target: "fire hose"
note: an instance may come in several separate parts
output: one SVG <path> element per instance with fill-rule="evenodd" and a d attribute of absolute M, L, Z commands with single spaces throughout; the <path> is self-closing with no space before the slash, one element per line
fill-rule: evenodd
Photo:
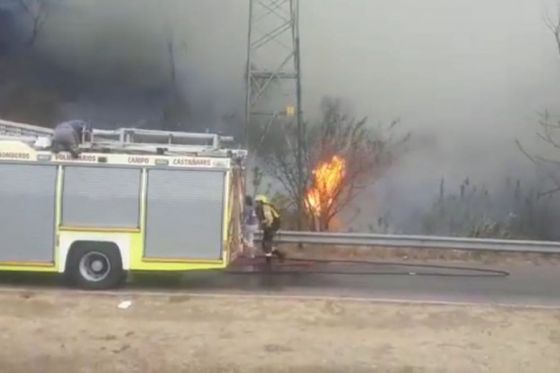
<path fill-rule="evenodd" d="M 451 277 L 506 277 L 511 274 L 507 271 L 495 269 L 476 267 L 429 264 L 419 264 L 394 262 L 359 260 L 300 258 L 288 258 L 283 262 L 268 264 L 264 261 L 264 257 L 258 257 L 254 259 L 245 259 L 238 261 L 224 272 L 236 275 L 253 275 L 257 274 L 266 275 L 352 275 L 360 276 L 373 275 L 406 276 Z M 354 267 L 347 270 L 327 267 L 332 265 Z M 364 266 L 378 268 L 366 269 L 359 269 Z M 394 269 L 390 267 L 397 267 L 400 269 Z M 322 266 L 326 268 L 316 268 Z"/>

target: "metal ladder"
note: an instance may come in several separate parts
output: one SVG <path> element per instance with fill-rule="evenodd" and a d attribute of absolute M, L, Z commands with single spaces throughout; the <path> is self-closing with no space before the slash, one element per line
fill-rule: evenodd
<path fill-rule="evenodd" d="M 209 133 L 194 133 L 174 131 L 151 130 L 131 128 L 121 128 L 114 130 L 93 129 L 90 137 L 84 135 L 80 148 L 85 151 L 120 152 L 132 153 L 163 154 L 177 155 L 181 154 L 215 156 L 235 156 L 244 158 L 248 152 L 244 150 L 223 148 L 224 143 L 233 142 L 233 138 Z M 3 120 L 0 119 L 0 139 L 18 140 L 32 145 L 40 137 L 52 137 L 54 131 L 49 128 Z"/>
<path fill-rule="evenodd" d="M 204 156 L 246 158 L 247 150 L 227 148 L 224 144 L 233 142 L 233 137 L 207 133 L 192 133 L 188 132 L 153 130 L 130 128 L 121 128 L 114 130 L 93 129 L 90 140 L 85 137 L 80 147 L 84 150 L 108 152 L 109 151 L 132 153 Z"/>
<path fill-rule="evenodd" d="M 213 153 L 225 149 L 221 146 L 226 142 L 232 142 L 234 138 L 207 133 L 194 133 L 173 131 L 151 130 L 131 128 L 122 128 L 114 130 L 106 130 L 94 129 L 90 140 L 84 137 L 83 148 L 125 151 L 131 151 L 155 153 Z"/>
<path fill-rule="evenodd" d="M 0 119 L 0 135 L 7 136 L 16 136 L 33 137 L 48 136 L 52 136 L 53 130 L 48 128 L 32 125 L 10 121 Z"/>

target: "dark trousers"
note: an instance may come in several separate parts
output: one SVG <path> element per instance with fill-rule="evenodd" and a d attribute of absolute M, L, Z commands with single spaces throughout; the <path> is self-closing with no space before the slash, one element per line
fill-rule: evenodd
<path fill-rule="evenodd" d="M 265 254 L 269 254 L 273 252 L 273 240 L 276 233 L 279 229 L 279 224 L 275 222 L 271 225 L 271 226 L 263 228 L 262 249 Z"/>
<path fill-rule="evenodd" d="M 264 253 L 268 254 L 272 252 L 272 245 L 274 237 L 276 231 L 270 228 L 264 228 L 263 231 L 262 245 L 262 249 Z"/>

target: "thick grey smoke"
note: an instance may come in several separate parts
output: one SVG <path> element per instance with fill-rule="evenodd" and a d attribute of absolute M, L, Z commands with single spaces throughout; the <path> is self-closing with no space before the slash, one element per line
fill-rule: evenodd
<path fill-rule="evenodd" d="M 169 45 L 173 46 L 173 58 L 178 89 L 187 102 L 191 118 L 187 128 L 215 128 L 223 116 L 237 113 L 243 105 L 243 72 L 245 63 L 246 17 L 247 9 L 236 1 L 195 1 L 165 0 L 156 2 L 148 0 L 129 1 L 125 0 L 103 1 L 38 0 L 47 4 L 45 22 L 33 48 L 39 59 L 66 73 L 70 79 L 77 79 L 77 94 L 64 105 L 64 116 L 88 116 L 109 126 L 130 122 L 157 121 L 158 110 L 171 84 L 171 59 Z M 30 31 L 26 13 L 17 8 L 17 0 L 4 0 L 16 5 L 9 6 L 22 39 Z"/>
<path fill-rule="evenodd" d="M 376 187 L 376 193 L 363 199 L 370 202 L 370 209 L 379 213 L 390 210 L 404 220 L 414 208 L 424 206 L 437 196 L 439 181 L 444 176 L 449 187 L 457 187 L 466 176 L 479 185 L 486 184 L 489 188 L 501 186 L 508 176 L 533 182 L 534 168 L 514 145 L 517 137 L 534 151 L 541 147 L 534 139 L 538 114 L 546 109 L 560 113 L 560 58 L 552 35 L 545 25 L 544 15 L 556 16 L 556 2 L 492 0 L 455 1 L 439 0 L 368 0 L 336 1 L 313 0 L 302 2 L 303 60 L 307 104 L 314 107 L 320 97 L 318 92 L 349 98 L 353 102 L 356 113 L 368 115 L 371 120 L 387 121 L 398 116 L 424 147 L 417 147 Z"/>
<path fill-rule="evenodd" d="M 544 22 L 544 14 L 556 14 L 555 1 L 516 0 L 480 0 L 460 1 L 436 0 L 301 0 L 301 28 L 304 108 L 308 121 L 312 118 L 323 95 L 340 97 L 351 103 L 356 116 L 368 116 L 372 122 L 386 122 L 398 117 L 417 142 L 413 149 L 376 188 L 375 199 L 364 197 L 375 211 L 395 210 L 401 215 L 428 203 L 437 191 L 440 179 L 444 177 L 449 185 L 458 184 L 467 176 L 477 183 L 497 186 L 507 177 L 533 180 L 534 169 L 515 147 L 514 140 L 519 138 L 530 147 L 536 147 L 535 128 L 537 113 L 546 109 L 560 113 L 560 58 L 552 37 Z M 34 48 L 41 59 L 85 83 L 89 90 L 74 95 L 64 103 L 63 116 L 91 116 L 108 125 L 156 121 L 169 86 L 170 72 L 168 45 L 173 42 L 179 88 L 187 100 L 192 120 L 198 128 L 219 126 L 223 116 L 235 113 L 242 118 L 248 0 L 51 0 L 48 18 Z M 25 32 L 25 25 L 20 23 L 19 32 Z"/>

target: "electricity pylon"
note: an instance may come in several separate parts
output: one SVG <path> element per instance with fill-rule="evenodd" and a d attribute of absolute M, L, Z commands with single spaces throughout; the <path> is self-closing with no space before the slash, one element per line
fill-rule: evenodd
<path fill-rule="evenodd" d="M 272 125 L 295 120 L 297 128 L 297 152 L 296 156 L 298 185 L 298 228 L 302 227 L 304 204 L 305 186 L 303 164 L 303 142 L 304 133 L 302 117 L 302 104 L 299 23 L 299 0 L 249 0 L 249 15 L 246 75 L 246 95 L 245 138 L 247 143 L 249 138 L 249 132 L 255 124 L 264 124 L 265 134 Z"/>

